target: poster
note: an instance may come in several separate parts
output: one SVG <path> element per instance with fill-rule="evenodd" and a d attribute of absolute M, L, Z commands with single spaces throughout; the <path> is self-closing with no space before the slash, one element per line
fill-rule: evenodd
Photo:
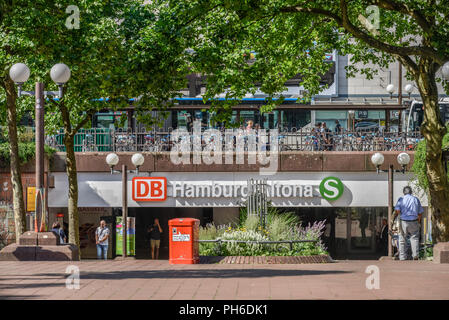
<path fill-rule="evenodd" d="M 135 217 L 128 217 L 127 220 L 127 256 L 135 256 Z M 123 243 L 122 245 L 123 237 L 123 232 L 122 217 L 118 216 L 116 219 L 116 255 L 122 255 Z"/>
<path fill-rule="evenodd" d="M 32 212 L 36 211 L 36 188 L 34 187 L 27 187 L 27 212 Z"/>

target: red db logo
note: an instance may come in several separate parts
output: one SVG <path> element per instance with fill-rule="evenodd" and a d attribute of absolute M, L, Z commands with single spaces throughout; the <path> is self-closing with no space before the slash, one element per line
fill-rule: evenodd
<path fill-rule="evenodd" d="M 167 181 L 165 177 L 134 177 L 132 180 L 132 196 L 133 200 L 137 202 L 144 201 L 165 201 L 167 196 Z"/>

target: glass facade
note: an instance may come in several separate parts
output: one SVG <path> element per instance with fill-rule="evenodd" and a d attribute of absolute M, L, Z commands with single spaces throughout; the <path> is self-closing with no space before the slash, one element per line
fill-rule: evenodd
<path fill-rule="evenodd" d="M 239 123 L 244 126 L 250 121 L 252 121 L 254 126 L 258 126 L 264 129 L 272 129 L 276 128 L 285 130 L 300 129 L 311 122 L 311 110 L 275 110 L 271 112 L 262 113 L 258 110 L 232 110 L 231 123 L 235 124 Z M 218 129 L 224 127 L 223 123 L 218 122 L 213 120 L 213 113 L 207 111 L 195 110 L 178 110 L 176 111 L 172 111 L 172 121 L 171 126 L 174 128 L 182 128 L 191 129 L 192 123 L 192 119 L 200 120 L 204 129 L 213 128 L 217 128 Z"/>
<path fill-rule="evenodd" d="M 385 254 L 380 243 L 380 234 L 382 227 L 382 219 L 386 219 L 388 215 L 388 208 L 384 207 L 349 207 L 319 208 L 310 207 L 306 208 L 287 208 L 283 211 L 294 212 L 299 216 L 304 227 L 317 221 L 325 221 L 325 228 L 323 231 L 322 239 L 332 257 L 335 258 L 377 258 Z"/>
<path fill-rule="evenodd" d="M 338 120 L 343 129 L 348 129 L 348 112 L 346 111 L 337 111 L 325 110 L 323 111 L 315 111 L 315 123 L 322 122 L 320 123 L 325 122 L 326 123 L 326 127 L 333 131 L 335 130 L 335 125 L 336 125 L 335 121 Z"/>
<path fill-rule="evenodd" d="M 117 112 L 109 111 L 111 112 L 101 113 L 96 113 L 93 118 L 93 122 L 92 124 L 93 128 L 111 129 L 112 130 L 119 128 L 127 129 L 128 125 L 128 122 L 122 120 L 126 119 L 126 113 L 127 112 L 115 111 Z M 121 119 L 122 115 L 124 115 L 125 117 L 124 119 Z"/>

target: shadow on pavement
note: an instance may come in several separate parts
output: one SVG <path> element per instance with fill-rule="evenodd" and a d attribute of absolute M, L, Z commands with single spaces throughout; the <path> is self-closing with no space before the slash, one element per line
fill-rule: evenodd
<path fill-rule="evenodd" d="M 36 295 L 0 295 L 0 300 L 25 300 L 36 299 L 40 299 L 40 296 Z"/>
<path fill-rule="evenodd" d="M 80 280 L 103 280 L 146 279 L 197 279 L 201 278 L 212 279 L 237 278 L 258 278 L 281 277 L 307 276 L 320 275 L 330 275 L 347 274 L 352 272 L 348 271 L 326 270 L 287 270 L 265 269 L 232 270 L 228 269 L 200 270 L 185 269 L 181 270 L 135 270 L 100 272 L 81 272 L 80 276 Z M 0 285 L 0 291 L 8 289 L 22 289 L 37 288 L 60 287 L 65 286 L 65 279 L 69 274 L 59 274 L 62 282 L 40 283 L 26 283 L 8 284 Z M 42 273 L 33 275 L 34 279 L 41 277 L 56 277 L 55 273 L 47 274 Z M 0 295 L 0 299 L 15 299 L 16 296 Z"/>
<path fill-rule="evenodd" d="M 185 279 L 192 278 L 248 278 L 273 277 L 283 277 L 302 276 L 325 275 L 338 274 L 353 273 L 349 271 L 325 270 L 287 270 L 265 269 L 215 269 L 211 270 L 197 269 L 183 269 L 181 270 L 134 270 L 99 272 L 81 272 L 80 277 L 82 279 L 151 279 L 173 279 L 181 278 Z M 38 276 L 46 276 L 46 274 L 41 274 Z"/>

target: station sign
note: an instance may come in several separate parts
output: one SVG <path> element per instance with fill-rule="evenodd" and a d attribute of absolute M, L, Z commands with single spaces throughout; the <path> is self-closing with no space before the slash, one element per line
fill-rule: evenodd
<path fill-rule="evenodd" d="M 134 177 L 132 180 L 132 199 L 137 202 L 148 201 L 165 201 L 167 197 L 167 179 L 164 177 Z"/>
<path fill-rule="evenodd" d="M 267 196 L 270 198 L 306 198 L 321 197 L 329 201 L 334 201 L 340 198 L 344 191 L 344 185 L 340 179 L 336 177 L 327 177 L 322 180 L 319 186 L 315 186 L 311 184 L 289 183 L 279 183 L 275 181 L 271 181 L 267 183 Z M 248 194 L 248 186 L 244 184 L 237 184 L 233 182 L 229 182 L 225 183 L 221 182 L 194 183 L 181 181 L 171 181 L 172 197 L 177 198 L 245 198 Z M 134 177 L 132 180 L 132 199 L 137 202 L 152 201 L 165 201 L 167 198 L 167 179 L 164 177 Z"/>

